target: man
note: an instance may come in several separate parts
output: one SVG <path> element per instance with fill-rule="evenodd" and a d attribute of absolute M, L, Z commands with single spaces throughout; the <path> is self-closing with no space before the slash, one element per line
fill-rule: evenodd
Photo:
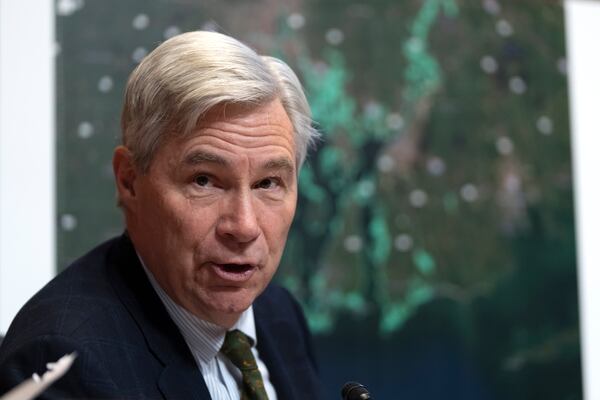
<path fill-rule="evenodd" d="M 311 142 L 318 136 L 311 126 L 310 111 L 297 77 L 281 60 L 261 56 L 234 39 L 217 33 L 195 32 L 179 35 L 162 44 L 143 60 L 128 80 L 122 117 L 123 144 L 115 149 L 113 163 L 119 202 L 125 217 L 126 233 L 97 247 L 59 275 L 29 301 L 15 318 L 0 350 L 0 394 L 37 372 L 44 372 L 46 363 L 76 350 L 78 356 L 70 372 L 43 394 L 44 398 L 304 399 L 320 397 L 308 330 L 299 307 L 286 291 L 269 283 L 278 266 L 296 206 L 298 172 Z"/>

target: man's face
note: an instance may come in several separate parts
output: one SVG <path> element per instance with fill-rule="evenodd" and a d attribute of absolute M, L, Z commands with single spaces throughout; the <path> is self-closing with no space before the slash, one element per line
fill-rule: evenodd
<path fill-rule="evenodd" d="M 295 149 L 292 124 L 278 99 L 266 105 L 250 109 L 233 106 L 219 108 L 209 113 L 193 135 L 167 139 L 155 154 L 148 172 L 142 175 L 130 166 L 130 156 L 125 148 L 116 149 L 114 163 L 121 200 L 127 212 L 127 226 L 136 249 L 159 283 L 176 302 L 200 318 L 225 326 L 232 326 L 243 311 L 249 307 L 270 281 L 278 266 L 296 207 L 297 191 Z"/>

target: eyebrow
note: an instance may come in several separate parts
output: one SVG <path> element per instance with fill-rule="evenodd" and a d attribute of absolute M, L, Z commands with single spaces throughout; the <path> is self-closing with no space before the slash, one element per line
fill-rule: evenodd
<path fill-rule="evenodd" d="M 229 164 L 228 160 L 216 154 L 208 152 L 201 151 L 197 151 L 189 154 L 185 157 L 184 162 L 189 165 L 196 165 L 204 163 L 212 163 L 217 164 L 223 166 L 228 166 Z"/>
<path fill-rule="evenodd" d="M 269 170 L 284 170 L 290 173 L 294 173 L 294 166 L 291 160 L 287 157 L 281 157 L 273 159 L 267 161 L 263 164 L 263 168 Z"/>
<path fill-rule="evenodd" d="M 184 159 L 185 163 L 193 166 L 205 163 L 211 163 L 226 167 L 230 165 L 230 163 L 226 158 L 210 152 L 202 151 L 196 151 L 187 155 Z M 283 156 L 281 157 L 275 158 L 268 160 L 262 164 L 262 169 L 269 170 L 284 170 L 292 174 L 295 170 L 293 162 L 287 157 Z"/>

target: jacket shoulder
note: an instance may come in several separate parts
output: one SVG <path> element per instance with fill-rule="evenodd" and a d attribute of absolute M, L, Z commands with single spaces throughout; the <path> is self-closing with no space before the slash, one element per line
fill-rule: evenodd
<path fill-rule="evenodd" d="M 108 278 L 106 268 L 108 256 L 118 239 L 113 239 L 100 245 L 74 262 L 41 289 L 23 306 L 14 319 L 3 342 L 1 354 L 8 348 L 19 343 L 24 343 L 38 336 L 53 335 L 71 336 L 89 320 L 106 318 L 107 309 L 118 307 L 118 300 Z"/>

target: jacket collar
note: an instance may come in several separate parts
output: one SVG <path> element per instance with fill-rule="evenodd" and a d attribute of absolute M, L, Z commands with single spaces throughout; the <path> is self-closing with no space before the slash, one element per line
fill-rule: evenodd
<path fill-rule="evenodd" d="M 183 337 L 148 280 L 130 239 L 125 232 L 108 255 L 108 274 L 115 290 L 141 331 L 151 352 L 165 366 L 157 384 L 166 399 L 188 399 L 207 400 L 211 398 L 201 373 Z M 265 314 L 259 300 L 254 307 L 258 351 L 268 370 L 279 399 L 296 399 L 296 394 L 291 390 L 292 377 L 287 373 L 288 369 L 275 345 L 276 341 L 271 334 L 278 330 L 269 315 Z"/>
<path fill-rule="evenodd" d="M 272 316 L 266 314 L 261 306 L 260 297 L 254 303 L 256 331 L 258 340 L 257 347 L 260 357 L 266 365 L 269 371 L 271 381 L 277 393 L 278 398 L 288 400 L 297 399 L 297 393 L 292 392 L 292 378 L 289 374 L 285 363 L 282 359 L 280 352 L 275 346 L 276 340 L 273 336 L 273 332 L 278 332 L 278 328 L 274 326 L 277 322 L 272 320 Z"/>
<path fill-rule="evenodd" d="M 125 233 L 118 241 L 108 256 L 108 273 L 114 288 L 117 294 L 138 326 L 143 335 L 150 350 L 165 367 L 157 383 L 165 398 L 206 399 L 210 399 L 209 393 L 202 376 L 185 341 L 150 284 L 143 270 L 130 239 Z"/>

